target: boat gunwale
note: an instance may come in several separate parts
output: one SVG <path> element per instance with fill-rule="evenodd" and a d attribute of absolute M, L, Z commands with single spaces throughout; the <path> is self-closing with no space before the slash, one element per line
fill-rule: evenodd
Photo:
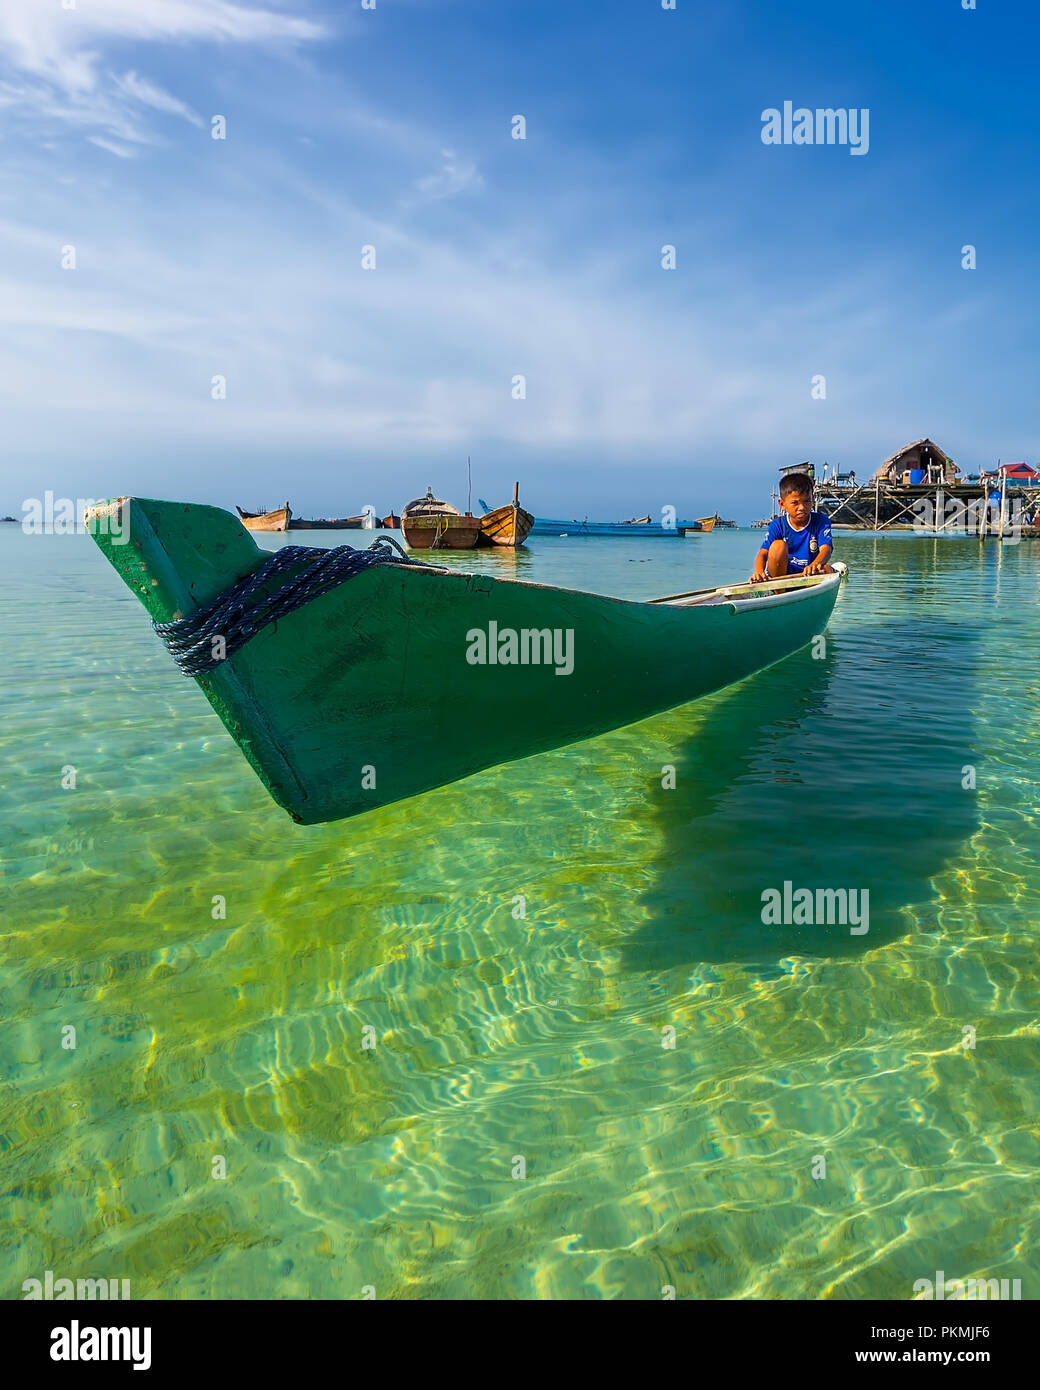
<path fill-rule="evenodd" d="M 738 595 L 770 597 L 776 600 L 799 596 L 815 591 L 825 591 L 841 581 L 847 575 L 847 567 L 844 562 L 836 561 L 833 566 L 833 572 L 810 576 L 792 575 L 753 584 L 746 582 L 674 594 L 644 601 L 650 604 L 671 604 L 675 606 L 709 606 L 712 600 L 722 604 Z"/>
<path fill-rule="evenodd" d="M 401 574 L 426 572 L 440 577 L 451 576 L 466 580 L 485 579 L 501 585 L 594 599 L 635 608 L 662 607 L 672 606 L 676 608 L 722 606 L 743 607 L 740 602 L 733 603 L 732 594 L 753 592 L 753 597 L 770 598 L 773 606 L 782 601 L 803 598 L 811 594 L 828 592 L 845 578 L 848 567 L 842 562 L 834 562 L 834 573 L 809 576 L 790 576 L 753 585 L 746 583 L 733 584 L 648 599 L 634 599 L 534 581 L 497 576 L 484 570 L 457 569 L 418 562 L 415 566 L 399 566 L 397 572 Z M 753 604 L 748 607 L 759 608 L 765 604 Z M 786 590 L 777 594 L 776 589 Z"/>

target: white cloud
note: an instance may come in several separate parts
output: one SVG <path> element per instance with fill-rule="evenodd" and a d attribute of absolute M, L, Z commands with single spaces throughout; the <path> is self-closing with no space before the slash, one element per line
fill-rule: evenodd
<path fill-rule="evenodd" d="M 453 150 L 441 150 L 442 165 L 440 170 L 417 180 L 416 187 L 426 198 L 439 199 L 451 196 L 469 189 L 475 189 L 482 186 L 483 180 L 475 164 L 470 161 L 460 160 Z"/>
<path fill-rule="evenodd" d="M 48 78 L 66 90 L 79 91 L 94 85 L 98 54 L 94 45 L 106 40 L 235 42 L 253 44 L 281 40 L 304 42 L 320 38 L 325 31 L 320 24 L 265 8 L 253 8 L 223 0 L 80 0 L 75 9 L 66 10 L 55 0 L 0 0 L 0 46 L 9 49 L 20 69 Z"/>
<path fill-rule="evenodd" d="M 141 106 L 203 124 L 185 103 L 134 71 L 117 78 L 105 64 L 105 45 L 131 42 L 138 44 L 199 43 L 251 45 L 308 43 L 323 37 L 327 30 L 317 22 L 264 7 L 250 7 L 227 0 L 77 0 L 75 8 L 65 10 L 58 0 L 0 0 L 0 65 L 21 81 L 0 83 L 0 105 L 18 104 L 36 116 L 81 124 L 145 144 L 150 138 L 141 124 Z"/>
<path fill-rule="evenodd" d="M 314 381 L 320 386 L 334 388 L 356 383 L 364 377 L 363 371 L 355 365 L 344 362 L 326 354 L 319 356 L 314 362 L 310 372 Z"/>
<path fill-rule="evenodd" d="M 127 159 L 135 157 L 132 149 L 100 136 L 95 135 L 87 137 L 91 143 L 121 158 Z"/>
<path fill-rule="evenodd" d="M 188 105 L 148 80 L 139 76 L 136 72 L 130 71 L 120 78 L 115 79 L 115 86 L 121 93 L 142 104 L 164 113 L 179 116 L 198 127 L 203 127 L 205 123 Z"/>
<path fill-rule="evenodd" d="M 364 446 L 379 450 L 460 449 L 473 439 L 498 440 L 508 447 L 667 451 L 708 444 L 765 448 L 802 432 L 809 387 L 777 367 L 779 344 L 816 336 L 816 319 L 830 312 L 825 302 L 756 306 L 749 294 L 736 315 L 706 311 L 693 318 L 684 299 L 662 308 L 612 277 L 583 276 L 567 264 L 511 274 L 467 247 L 452 247 L 381 225 L 321 188 L 321 205 L 328 220 L 321 242 L 301 257 L 293 226 L 271 227 L 261 247 L 246 233 L 258 210 L 203 210 L 223 228 L 223 237 L 185 259 L 156 216 L 138 211 L 133 228 L 114 230 L 82 251 L 77 272 L 59 272 L 56 246 L 44 231 L 0 224 L 0 240 L 12 277 L 0 290 L 0 319 L 9 348 L 0 354 L 0 392 L 13 441 L 32 425 L 12 416 L 30 402 L 49 411 L 51 441 L 77 429 L 77 412 L 92 414 L 91 437 L 123 442 L 139 437 L 142 403 L 148 402 L 146 429 L 163 438 L 274 448 Z M 357 256 L 342 253 L 371 239 L 380 249 L 379 271 L 363 272 Z M 842 411 L 841 426 L 852 431 L 870 423 L 857 403 Z M 227 375 L 228 400 L 216 406 L 208 397 L 213 374 Z M 511 399 L 513 373 L 527 375 L 527 400 Z M 38 363 L 63 361 L 61 374 L 40 373 Z M 853 342 L 858 321 L 845 305 Z M 177 236 L 192 238 L 182 219 Z"/>

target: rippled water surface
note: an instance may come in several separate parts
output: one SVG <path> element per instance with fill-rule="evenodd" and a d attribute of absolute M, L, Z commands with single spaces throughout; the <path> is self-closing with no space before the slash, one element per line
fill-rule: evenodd
<path fill-rule="evenodd" d="M 0 844 L 3 858 L 0 999 L 0 1297 L 18 1298 L 27 1277 L 128 1277 L 134 1298 L 357 1297 L 370 1285 L 379 1298 L 658 1298 L 667 1284 L 682 1298 L 910 1299 L 916 1278 L 975 1275 L 1020 1278 L 1025 1299 L 1040 1294 L 1040 1075 L 1038 721 L 1040 706 L 1040 545 L 841 536 L 837 554 L 851 565 L 820 660 L 807 650 L 716 697 L 564 751 L 542 755 L 340 824 L 298 828 L 273 804 L 194 684 L 176 672 L 138 604 L 87 537 L 30 537 L 0 526 Z M 450 564 L 638 598 L 731 580 L 749 572 L 759 533 L 718 533 L 681 540 L 531 540 L 527 553 L 453 559 Z M 868 891 L 869 928 L 763 925 L 762 892 L 784 884 Z"/>

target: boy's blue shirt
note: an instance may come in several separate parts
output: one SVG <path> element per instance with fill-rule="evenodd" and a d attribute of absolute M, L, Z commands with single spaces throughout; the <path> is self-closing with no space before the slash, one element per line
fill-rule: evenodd
<path fill-rule="evenodd" d="M 767 551 L 775 540 L 784 540 L 788 546 L 789 566 L 791 570 L 803 569 L 816 558 L 821 547 L 825 545 L 833 546 L 831 526 L 829 518 L 813 510 L 805 527 L 800 531 L 793 528 L 785 512 L 773 519 L 769 526 L 760 549 Z"/>

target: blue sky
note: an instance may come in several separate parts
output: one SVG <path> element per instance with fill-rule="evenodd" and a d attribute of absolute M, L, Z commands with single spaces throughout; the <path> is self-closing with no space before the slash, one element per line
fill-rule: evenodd
<path fill-rule="evenodd" d="M 669 12 L 656 0 L 401 0 L 256 3 L 194 0 L 0 0 L 0 510 L 17 515 L 26 496 L 142 494 L 330 513 L 398 507 L 427 486 L 463 503 L 466 455 L 473 455 L 474 493 L 500 503 L 519 477 L 522 500 L 539 515 L 629 516 L 676 504 L 682 516 L 716 509 L 745 520 L 765 513 L 777 466 L 811 457 L 868 472 L 904 442 L 929 434 L 967 468 L 1040 454 L 1040 351 L 1035 316 L 1038 145 L 1033 68 L 1040 28 L 1034 4 L 951 0 L 677 2 Z M 870 148 L 763 145 L 762 110 L 795 106 L 870 109 Z M 977 270 L 961 269 L 961 246 L 977 247 Z M 227 140 L 210 139 L 214 114 L 227 117 Z M 661 269 L 662 245 L 676 246 L 677 269 Z M 510 138 L 515 113 L 526 117 L 527 140 Z M 210 399 L 215 375 L 227 378 L 227 400 Z M 361 269 L 363 245 L 376 246 L 376 270 Z M 524 373 L 528 398 L 512 399 L 512 377 Z M 811 399 L 814 375 L 826 377 L 826 400 Z M 60 268 L 66 245 L 76 247 L 76 270 Z"/>

